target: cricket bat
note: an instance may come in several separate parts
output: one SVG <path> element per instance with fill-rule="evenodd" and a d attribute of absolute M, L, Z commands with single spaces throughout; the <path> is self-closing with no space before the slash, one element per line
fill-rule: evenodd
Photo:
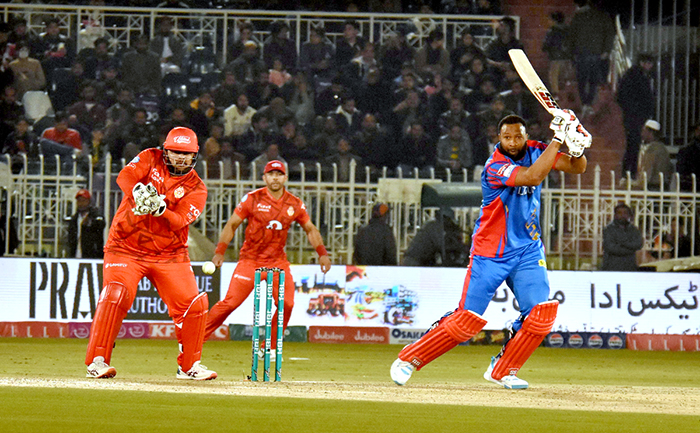
<path fill-rule="evenodd" d="M 531 92 L 540 103 L 550 114 L 554 114 L 554 110 L 560 110 L 561 108 L 541 80 L 523 50 L 519 49 L 510 49 L 508 53 L 518 74 Z"/>

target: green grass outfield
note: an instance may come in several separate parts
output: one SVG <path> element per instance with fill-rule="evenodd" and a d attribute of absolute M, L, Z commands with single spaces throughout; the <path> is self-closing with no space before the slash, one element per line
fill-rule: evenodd
<path fill-rule="evenodd" d="M 481 377 L 491 356 L 499 350 L 496 346 L 458 347 L 415 374 L 404 388 L 391 383 L 388 371 L 401 346 L 289 343 L 285 345 L 282 383 L 251 383 L 244 379 L 250 372 L 250 342 L 207 342 L 202 363 L 219 372 L 218 380 L 205 382 L 175 380 L 177 344 L 173 341 L 143 340 L 118 340 L 112 361 L 119 374 L 112 380 L 86 380 L 83 360 L 87 341 L 72 339 L 20 339 L 0 338 L 0 432 L 212 432 L 519 432 L 700 432 L 700 353 L 556 349 L 540 348 L 522 370 L 520 376 L 530 382 L 530 390 L 508 391 L 487 382 Z"/>

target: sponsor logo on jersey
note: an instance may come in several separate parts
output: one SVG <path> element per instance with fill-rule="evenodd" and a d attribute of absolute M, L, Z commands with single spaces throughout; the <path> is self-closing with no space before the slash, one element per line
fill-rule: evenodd
<path fill-rule="evenodd" d="M 248 194 L 245 194 L 241 199 L 241 203 L 246 201 L 248 198 Z"/>
<path fill-rule="evenodd" d="M 151 170 L 150 177 L 154 182 L 163 184 L 164 180 L 160 172 L 155 168 L 154 168 Z"/>
<path fill-rule="evenodd" d="M 516 167 L 516 165 L 508 164 L 500 167 L 498 171 L 497 170 L 497 175 L 503 177 L 510 177 L 511 174 Z"/>
<path fill-rule="evenodd" d="M 190 144 L 191 142 L 191 141 L 190 137 L 186 136 L 175 136 L 173 140 L 174 143 L 183 143 Z"/>
<path fill-rule="evenodd" d="M 547 267 L 546 262 L 544 259 L 540 259 L 538 262 L 538 266 L 546 268 Z"/>
<path fill-rule="evenodd" d="M 104 266 L 108 268 L 115 267 L 121 267 L 126 268 L 127 266 L 127 264 L 123 263 L 108 263 Z"/>
<path fill-rule="evenodd" d="M 259 203 L 255 206 L 258 211 L 265 212 L 269 212 L 271 211 L 271 207 L 272 206 Z"/>
<path fill-rule="evenodd" d="M 287 211 L 287 213 L 290 217 L 294 215 L 294 211 L 295 212 L 293 207 L 291 206 L 290 206 Z"/>
<path fill-rule="evenodd" d="M 275 230 L 282 230 L 283 226 L 282 223 L 276 220 L 270 220 L 267 226 L 266 225 L 266 229 Z"/>
<path fill-rule="evenodd" d="M 174 192 L 174 197 L 178 199 L 182 198 L 184 195 L 184 189 L 181 185 L 180 187 L 176 188 Z"/>
<path fill-rule="evenodd" d="M 247 281 L 251 281 L 251 278 L 238 274 L 234 274 L 233 278 L 235 278 L 242 279 Z"/>
<path fill-rule="evenodd" d="M 137 156 L 135 157 L 131 160 L 129 164 L 135 164 L 139 162 L 141 157 Z"/>

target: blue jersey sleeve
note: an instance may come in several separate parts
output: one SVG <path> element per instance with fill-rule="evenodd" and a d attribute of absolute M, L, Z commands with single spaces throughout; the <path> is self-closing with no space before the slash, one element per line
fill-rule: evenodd
<path fill-rule="evenodd" d="M 514 186 L 515 178 L 520 167 L 519 165 L 514 164 L 507 160 L 503 159 L 504 160 L 492 160 L 490 164 L 487 164 L 486 170 L 486 182 L 488 186 L 495 189 L 510 186 Z"/>

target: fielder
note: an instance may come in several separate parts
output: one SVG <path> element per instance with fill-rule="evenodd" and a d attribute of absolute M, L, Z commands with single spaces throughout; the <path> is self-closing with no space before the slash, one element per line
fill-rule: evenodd
<path fill-rule="evenodd" d="M 135 298 L 138 283 L 144 276 L 150 279 L 168 308 L 169 314 L 175 324 L 179 347 L 177 379 L 214 380 L 218 375 L 200 364 L 208 304 L 207 293 L 199 293 L 189 258 L 187 244 L 189 225 L 195 221 L 204 208 L 207 196 L 206 188 L 194 169 L 199 149 L 196 134 L 188 128 L 176 127 L 169 132 L 162 149 L 148 149 L 143 151 L 120 171 L 117 181 L 124 195 L 111 226 L 107 243 L 105 247 L 103 279 L 104 283 L 93 321 L 86 357 L 87 378 L 110 378 L 116 376 L 116 369 L 110 365 L 112 350 L 123 320 Z"/>
<path fill-rule="evenodd" d="M 317 252 L 322 273 L 330 271 L 331 263 L 320 233 L 312 222 L 301 199 L 288 192 L 284 186 L 287 178 L 285 165 L 276 159 L 267 163 L 263 171 L 263 179 L 266 186 L 244 195 L 221 233 L 212 262 L 219 268 L 224 260 L 224 254 L 238 227 L 247 219 L 248 223 L 245 233 L 245 240 L 241 248 L 239 258 L 225 298 L 214 305 L 209 313 L 206 326 L 205 339 L 209 337 L 225 320 L 250 294 L 254 287 L 254 279 L 255 269 L 260 267 L 279 268 L 285 272 L 284 325 L 285 330 L 290 319 L 294 302 L 295 287 L 290 268 L 284 249 L 286 244 L 288 230 L 293 222 L 299 223 L 306 233 L 309 241 Z M 277 306 L 278 300 L 278 275 L 273 282 L 273 298 Z M 276 340 L 272 339 L 271 358 L 275 358 Z M 277 322 L 272 322 L 272 335 L 276 335 Z M 261 279 L 266 279 L 266 273 L 262 273 Z"/>
<path fill-rule="evenodd" d="M 410 378 L 414 370 L 418 370 L 459 344 L 468 340 L 481 330 L 486 323 L 482 316 L 498 287 L 505 281 L 517 299 L 521 315 L 513 324 L 508 340 L 498 355 L 492 359 L 484 375 L 485 379 L 509 389 L 526 389 L 529 383 L 517 377 L 518 371 L 550 331 L 555 320 L 558 306 L 558 301 L 548 301 L 549 285 L 539 223 L 541 184 L 552 169 L 574 174 L 584 173 L 588 164 L 582 150 L 591 145 L 591 137 L 582 127 L 572 111 L 559 111 L 549 127 L 556 131 L 550 145 L 528 139 L 524 119 L 514 115 L 506 116 L 499 124 L 499 141 L 494 152 L 485 164 L 481 179 L 483 199 L 480 214 L 473 231 L 471 259 L 465 279 L 459 307 L 438 320 L 421 339 L 403 348 L 390 370 L 391 378 L 399 385 L 404 385 Z M 560 148 L 565 139 L 569 144 L 569 154 L 559 152 Z"/>

